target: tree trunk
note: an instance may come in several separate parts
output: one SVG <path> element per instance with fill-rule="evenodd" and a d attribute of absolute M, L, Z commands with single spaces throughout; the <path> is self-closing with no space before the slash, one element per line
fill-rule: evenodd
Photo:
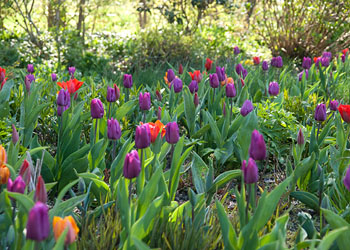
<path fill-rule="evenodd" d="M 48 29 L 52 28 L 54 25 L 55 16 L 54 11 L 53 5 L 54 5 L 53 1 L 55 0 L 49 0 L 48 2 L 48 6 L 47 21 Z"/>
<path fill-rule="evenodd" d="M 85 18 L 83 9 L 84 11 L 85 0 L 80 0 L 79 5 L 79 14 L 78 18 L 77 29 L 79 32 L 80 33 L 82 28 L 82 24 L 83 24 Z"/>

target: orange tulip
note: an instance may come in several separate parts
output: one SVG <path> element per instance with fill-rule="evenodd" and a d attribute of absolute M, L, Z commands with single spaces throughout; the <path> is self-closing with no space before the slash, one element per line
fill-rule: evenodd
<path fill-rule="evenodd" d="M 5 184 L 7 183 L 10 176 L 10 172 L 8 168 L 5 166 L 0 166 L 0 185 Z"/>
<path fill-rule="evenodd" d="M 5 165 L 7 161 L 7 155 L 5 150 L 3 146 L 1 144 L 0 146 L 0 168 L 1 166 L 5 166 Z"/>
<path fill-rule="evenodd" d="M 170 87 L 170 83 L 171 84 L 168 80 L 167 76 L 167 72 L 166 71 L 164 78 L 165 83 Z"/>
<path fill-rule="evenodd" d="M 165 127 L 163 123 L 158 120 L 154 123 L 150 122 L 148 123 L 149 125 L 151 136 L 151 143 L 154 143 L 160 131 L 161 131 L 161 136 L 163 137 L 165 134 Z"/>
<path fill-rule="evenodd" d="M 68 226 L 68 230 L 65 241 L 65 245 L 68 245 L 72 243 L 76 240 L 79 229 L 76 224 L 74 218 L 71 216 L 67 216 L 63 218 L 55 216 L 54 215 L 53 222 L 53 229 L 55 240 L 57 241 L 58 239 Z"/>
<path fill-rule="evenodd" d="M 57 86 L 58 84 L 61 88 L 68 89 L 69 93 L 72 94 L 74 93 L 82 86 L 83 82 L 81 82 L 76 79 L 72 79 L 66 82 L 57 82 Z"/>

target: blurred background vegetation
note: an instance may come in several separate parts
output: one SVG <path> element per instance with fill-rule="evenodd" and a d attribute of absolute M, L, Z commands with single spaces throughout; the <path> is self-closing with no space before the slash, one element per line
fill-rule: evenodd
<path fill-rule="evenodd" d="M 59 0 L 0 0 L 0 66 L 23 68 L 29 63 L 41 64 L 54 70 L 59 71 L 73 65 L 85 75 L 97 75 L 113 80 L 123 72 L 136 73 L 149 73 L 157 76 L 161 79 L 165 70 L 170 64 L 176 67 L 180 64 L 203 68 L 205 57 L 209 57 L 218 62 L 232 60 L 234 47 L 238 46 L 247 57 L 260 56 L 264 59 L 268 59 L 273 55 L 281 54 L 286 58 L 297 61 L 304 56 L 319 56 L 324 50 L 337 52 L 350 45 L 350 1 L 320 0 L 248 0 L 242 1 L 228 0 Z"/>

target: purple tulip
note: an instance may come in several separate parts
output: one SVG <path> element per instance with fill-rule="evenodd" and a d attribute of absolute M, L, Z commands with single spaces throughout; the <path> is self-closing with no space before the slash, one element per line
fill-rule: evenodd
<path fill-rule="evenodd" d="M 344 176 L 343 182 L 347 190 L 350 191 L 350 167 L 347 168 L 349 169 L 347 169 L 345 177 Z"/>
<path fill-rule="evenodd" d="M 282 68 L 283 66 L 283 60 L 281 56 L 277 56 L 279 57 L 273 57 L 271 61 L 271 66 L 278 68 Z"/>
<path fill-rule="evenodd" d="M 251 142 L 249 149 L 249 156 L 255 160 L 264 160 L 266 157 L 266 147 L 263 135 L 262 135 L 256 130 L 252 131 Z"/>
<path fill-rule="evenodd" d="M 178 142 L 179 138 L 179 131 L 178 124 L 175 122 L 169 122 L 166 126 L 166 134 L 165 132 L 166 141 L 170 144 L 176 144 Z"/>
<path fill-rule="evenodd" d="M 151 106 L 151 100 L 150 93 L 146 92 L 143 95 L 142 92 L 140 92 L 139 97 L 139 106 L 141 110 L 149 110 Z"/>
<path fill-rule="evenodd" d="M 264 60 L 262 63 L 262 69 L 263 71 L 267 71 L 269 68 L 268 62 Z"/>
<path fill-rule="evenodd" d="M 53 82 L 56 82 L 57 80 L 57 75 L 54 73 L 52 73 L 51 76 Z"/>
<path fill-rule="evenodd" d="M 210 74 L 209 77 L 210 86 L 213 88 L 218 88 L 220 83 L 219 82 L 218 74 L 216 73 L 212 74 Z"/>
<path fill-rule="evenodd" d="M 76 69 L 75 67 L 70 67 L 68 68 L 69 74 L 71 77 L 72 78 L 74 78 L 74 76 Z"/>
<path fill-rule="evenodd" d="M 331 60 L 332 57 L 332 53 L 330 52 L 323 52 L 322 57 L 327 57 Z"/>
<path fill-rule="evenodd" d="M 173 70 L 171 69 L 170 68 L 167 72 L 167 79 L 170 83 L 171 82 L 175 79 L 175 74 Z"/>
<path fill-rule="evenodd" d="M 132 88 L 133 83 L 132 76 L 133 75 L 128 74 L 124 74 L 123 79 L 123 84 L 125 88 Z"/>
<path fill-rule="evenodd" d="M 148 123 L 144 124 L 143 124 L 136 127 L 135 138 L 135 147 L 139 149 L 141 149 L 149 147 L 151 142 L 151 138 L 150 129 Z"/>
<path fill-rule="evenodd" d="M 217 77 L 220 82 L 225 80 L 226 76 L 225 73 L 225 69 L 223 66 L 222 68 L 218 66 L 217 65 L 216 70 Z"/>
<path fill-rule="evenodd" d="M 238 55 L 240 52 L 240 50 L 238 46 L 235 46 L 234 49 L 234 55 Z"/>
<path fill-rule="evenodd" d="M 49 235 L 50 234 L 50 230 L 49 213 L 48 214 L 49 209 L 46 205 L 39 201 L 40 202 L 36 202 L 34 206 L 29 212 L 26 229 L 27 233 L 26 238 L 29 239 L 37 241 L 42 241 L 46 239 Z"/>
<path fill-rule="evenodd" d="M 57 105 L 60 106 L 68 106 L 68 102 L 70 98 L 70 95 L 68 90 L 61 89 L 58 94 L 57 99 Z"/>
<path fill-rule="evenodd" d="M 226 97 L 231 98 L 235 97 L 236 96 L 236 92 L 235 85 L 232 83 L 227 83 L 226 86 Z"/>
<path fill-rule="evenodd" d="M 248 73 L 246 69 L 244 68 L 243 67 L 242 74 L 243 79 L 245 79 Z"/>
<path fill-rule="evenodd" d="M 345 63 L 346 58 L 346 54 L 342 54 L 341 57 L 342 62 Z"/>
<path fill-rule="evenodd" d="M 139 175 L 141 171 L 141 164 L 138 153 L 136 150 L 134 150 L 132 151 L 126 155 L 123 168 L 123 173 L 124 177 L 128 179 L 132 179 L 139 176 Z"/>
<path fill-rule="evenodd" d="M 94 119 L 99 119 L 103 117 L 104 115 L 104 108 L 102 103 L 99 98 L 94 98 L 91 102 L 90 108 L 91 110 L 91 117 Z"/>
<path fill-rule="evenodd" d="M 192 94 L 193 94 L 193 93 L 198 91 L 198 84 L 196 80 L 192 80 L 190 84 L 189 85 L 189 89 Z"/>
<path fill-rule="evenodd" d="M 302 131 L 300 127 L 297 137 L 297 144 L 299 145 L 303 145 L 304 143 L 304 136 Z"/>
<path fill-rule="evenodd" d="M 172 87 L 173 86 L 175 94 L 176 93 L 177 93 L 181 92 L 183 87 L 182 80 L 178 78 L 175 78 L 171 83 L 170 87 Z"/>
<path fill-rule="evenodd" d="M 307 70 L 311 68 L 312 62 L 311 58 L 309 57 L 304 57 L 303 60 L 302 67 Z"/>
<path fill-rule="evenodd" d="M 331 100 L 329 104 L 330 110 L 335 111 L 337 111 L 338 107 L 339 104 L 337 100 L 333 100 L 332 102 Z"/>
<path fill-rule="evenodd" d="M 241 76 L 241 74 L 244 69 L 245 68 L 241 65 L 243 64 L 237 64 L 235 68 L 236 73 L 240 76 Z"/>
<path fill-rule="evenodd" d="M 28 93 L 30 93 L 31 83 L 36 80 L 35 79 L 34 75 L 28 74 L 27 76 L 26 74 L 25 81 L 25 86 Z"/>
<path fill-rule="evenodd" d="M 199 94 L 195 93 L 194 98 L 194 104 L 196 108 L 199 104 L 199 100 L 198 95 Z"/>
<path fill-rule="evenodd" d="M 61 117 L 64 111 L 66 111 L 68 108 L 68 106 L 57 106 L 57 116 Z"/>
<path fill-rule="evenodd" d="M 14 145 L 16 144 L 19 139 L 19 135 L 14 124 L 12 124 L 12 141 Z"/>
<path fill-rule="evenodd" d="M 298 76 L 299 80 L 300 81 L 301 81 L 304 74 L 305 74 L 305 78 L 308 79 L 309 74 L 308 73 L 308 69 L 305 69 L 307 70 L 302 70 L 304 71 L 300 72 Z"/>
<path fill-rule="evenodd" d="M 33 64 L 28 64 L 27 67 L 27 72 L 31 74 L 32 73 L 34 73 L 34 68 Z"/>
<path fill-rule="evenodd" d="M 120 139 L 121 135 L 121 129 L 119 123 L 116 119 L 111 118 L 111 119 L 107 121 L 107 133 L 108 139 L 112 140 L 116 140 Z"/>
<path fill-rule="evenodd" d="M 115 88 L 112 88 L 108 86 L 107 89 L 107 97 L 106 95 L 107 102 L 115 102 L 117 99 L 116 95 L 116 91 Z"/>
<path fill-rule="evenodd" d="M 318 104 L 315 110 L 315 114 L 314 117 L 316 121 L 321 121 L 319 122 L 325 121 L 327 116 L 326 111 L 326 105 L 322 103 L 323 104 Z"/>
<path fill-rule="evenodd" d="M 12 182 L 12 181 L 9 177 L 8 181 L 7 186 L 8 191 L 13 192 L 19 193 L 23 194 L 25 190 L 26 185 L 24 181 L 20 175 Z"/>
<path fill-rule="evenodd" d="M 272 96 L 277 96 L 279 93 L 279 84 L 276 82 L 271 82 L 269 85 L 268 89 L 268 93 Z"/>
<path fill-rule="evenodd" d="M 324 67 L 328 67 L 330 64 L 330 58 L 328 57 L 322 57 L 320 60 L 322 66 Z"/>
<path fill-rule="evenodd" d="M 254 160 L 255 159 L 249 158 L 248 163 L 247 165 L 246 160 L 243 161 L 242 166 L 242 170 L 244 178 L 244 182 L 247 184 L 249 184 L 256 183 L 258 180 L 258 168 Z"/>
<path fill-rule="evenodd" d="M 240 111 L 241 115 L 245 117 L 247 115 L 252 111 L 254 107 L 253 106 L 252 102 L 250 100 L 246 100 L 243 104 Z"/>

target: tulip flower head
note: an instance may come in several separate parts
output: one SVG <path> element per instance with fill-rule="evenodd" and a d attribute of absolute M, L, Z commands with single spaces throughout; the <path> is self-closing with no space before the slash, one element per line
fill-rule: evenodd
<path fill-rule="evenodd" d="M 252 102 L 250 100 L 246 100 L 243 104 L 240 111 L 241 115 L 245 117 L 247 115 L 252 111 L 254 107 L 253 106 Z"/>
<path fill-rule="evenodd" d="M 305 141 L 304 140 L 304 136 L 302 131 L 300 127 L 297 137 L 297 144 L 299 145 L 303 145 Z"/>
<path fill-rule="evenodd" d="M 219 81 L 221 82 L 225 80 L 225 74 L 226 76 L 225 72 L 225 69 L 226 68 L 217 66 L 216 69 L 216 74 Z"/>
<path fill-rule="evenodd" d="M 252 58 L 253 60 L 254 65 L 259 65 L 260 63 L 260 58 L 258 57 L 254 57 Z"/>
<path fill-rule="evenodd" d="M 213 88 L 218 88 L 219 86 L 219 78 L 217 73 L 213 73 L 215 74 L 210 74 L 209 77 L 210 86 Z"/>
<path fill-rule="evenodd" d="M 248 165 L 245 159 L 242 164 L 242 169 L 244 180 L 245 183 L 248 184 L 256 183 L 257 182 L 259 177 L 258 174 L 258 168 L 254 160 L 255 159 L 249 158 L 248 163 Z"/>
<path fill-rule="evenodd" d="M 176 77 L 174 71 L 172 69 L 168 69 L 167 74 L 167 80 L 170 82 L 172 82 L 175 78 Z"/>
<path fill-rule="evenodd" d="M 30 92 L 31 84 L 34 80 L 35 82 L 35 77 L 33 75 L 29 74 L 27 76 L 26 74 L 25 80 L 25 84 L 26 90 L 29 94 Z"/>
<path fill-rule="evenodd" d="M 213 61 L 208 58 L 206 58 L 206 60 L 205 67 L 207 72 L 211 70 Z"/>
<path fill-rule="evenodd" d="M 341 57 L 342 62 L 345 63 L 346 57 L 347 55 L 346 54 L 342 54 Z"/>
<path fill-rule="evenodd" d="M 327 57 L 331 60 L 332 57 L 332 53 L 330 52 L 323 52 L 322 57 Z"/>
<path fill-rule="evenodd" d="M 240 50 L 238 46 L 235 46 L 234 49 L 234 55 L 238 55 L 240 52 Z"/>
<path fill-rule="evenodd" d="M 0 166 L 4 166 L 7 162 L 7 156 L 5 148 L 1 145 L 0 146 Z"/>
<path fill-rule="evenodd" d="M 262 63 L 262 69 L 263 71 L 267 71 L 269 68 L 268 62 L 264 60 Z"/>
<path fill-rule="evenodd" d="M 242 73 L 244 68 L 242 65 L 243 64 L 237 64 L 235 68 L 236 73 L 237 73 L 240 77 Z"/>
<path fill-rule="evenodd" d="M 19 135 L 14 124 L 12 124 L 12 141 L 14 145 L 16 144 L 19 139 Z"/>
<path fill-rule="evenodd" d="M 339 105 L 338 110 L 339 111 L 342 118 L 344 122 L 349 123 L 350 123 L 350 105 Z"/>
<path fill-rule="evenodd" d="M 195 71 L 192 73 L 193 72 L 189 72 L 190 77 L 191 75 L 192 80 L 194 80 L 198 82 L 196 83 L 200 83 L 202 79 L 202 75 L 200 71 L 201 70 L 197 70 Z"/>
<path fill-rule="evenodd" d="M 303 59 L 302 66 L 305 70 L 309 70 L 311 68 L 312 62 L 311 58 L 309 57 L 304 57 Z"/>
<path fill-rule="evenodd" d="M 156 90 L 156 96 L 158 101 L 162 101 L 162 96 L 159 90 Z"/>
<path fill-rule="evenodd" d="M 196 92 L 194 96 L 194 104 L 196 108 L 199 104 L 199 100 L 197 92 Z"/>
<path fill-rule="evenodd" d="M 28 64 L 27 67 L 27 72 L 31 74 L 34 73 L 34 68 L 33 64 Z"/>
<path fill-rule="evenodd" d="M 51 76 L 52 81 L 55 82 L 57 81 L 57 75 L 54 73 L 52 73 Z"/>
<path fill-rule="evenodd" d="M 23 194 L 25 190 L 26 185 L 24 181 L 20 175 L 13 181 L 10 179 L 8 179 L 7 187 L 8 191 L 13 192 L 19 193 Z"/>
<path fill-rule="evenodd" d="M 34 201 L 38 202 L 39 201 L 45 204 L 47 201 L 47 193 L 44 180 L 43 179 L 40 174 L 40 176 L 38 178 L 35 191 L 34 200 Z"/>
<path fill-rule="evenodd" d="M 159 120 L 158 119 L 155 123 L 151 122 L 148 123 L 150 131 L 151 137 L 151 143 L 153 143 L 155 142 L 157 138 L 159 133 L 161 132 L 161 137 L 163 138 L 165 134 L 166 133 L 164 124 Z"/>
<path fill-rule="evenodd" d="M 144 94 L 140 93 L 139 96 L 139 106 L 141 110 L 149 110 L 151 106 L 151 100 L 150 93 L 146 92 Z"/>
<path fill-rule="evenodd" d="M 349 192 L 350 190 L 350 166 L 349 166 L 346 172 L 345 176 L 343 180 L 344 185 Z"/>
<path fill-rule="evenodd" d="M 114 88 L 112 88 L 108 86 L 107 89 L 107 94 L 106 98 L 107 102 L 115 102 L 117 99 L 116 93 L 116 89 Z"/>
<path fill-rule="evenodd" d="M 181 63 L 179 66 L 178 72 L 180 75 L 183 74 L 183 67 Z"/>
<path fill-rule="evenodd" d="M 158 120 L 162 120 L 161 119 L 162 110 L 160 106 L 159 105 L 157 112 L 157 116 Z"/>
<path fill-rule="evenodd" d="M 325 121 L 327 117 L 326 110 L 326 105 L 322 103 L 323 104 L 318 104 L 315 110 L 315 114 L 314 116 L 315 120 L 321 122 Z"/>
<path fill-rule="evenodd" d="M 135 147 L 139 149 L 143 149 L 149 147 L 151 142 L 151 135 L 149 126 L 147 123 L 136 127 L 135 136 Z"/>
<path fill-rule="evenodd" d="M 306 70 L 308 69 L 304 70 L 301 72 L 300 72 L 298 76 L 299 80 L 300 81 L 301 81 L 304 74 L 305 74 L 305 79 L 308 79 L 309 73 L 308 75 L 308 70 Z"/>
<path fill-rule="evenodd" d="M 272 96 L 277 96 L 279 93 L 279 84 L 276 82 L 272 82 L 269 84 L 268 93 Z"/>
<path fill-rule="evenodd" d="M 328 67 L 330 64 L 330 58 L 328 57 L 321 57 L 320 61 L 322 66 L 324 67 Z"/>
<path fill-rule="evenodd" d="M 198 91 L 198 84 L 196 80 L 192 80 L 190 84 L 189 85 L 189 89 L 192 94 Z"/>
<path fill-rule="evenodd" d="M 6 71 L 5 69 L 0 67 L 0 90 L 2 89 L 8 78 L 6 78 Z"/>
<path fill-rule="evenodd" d="M 10 172 L 8 168 L 9 167 L 4 166 L 6 165 L 1 165 L 3 166 L 0 166 L 0 185 L 8 183 L 9 178 L 10 176 Z"/>
<path fill-rule="evenodd" d="M 249 149 L 249 156 L 255 160 L 264 160 L 266 157 L 266 147 L 263 135 L 261 134 L 256 130 L 252 131 L 251 142 Z"/>
<path fill-rule="evenodd" d="M 134 150 L 132 151 L 126 155 L 123 168 L 123 173 L 124 177 L 128 179 L 132 179 L 138 177 L 141 171 L 141 164 L 138 153 L 136 150 Z"/>
<path fill-rule="evenodd" d="M 57 241 L 58 239 L 65 230 L 67 227 L 68 229 L 68 230 L 65 241 L 65 245 L 67 246 L 71 244 L 76 240 L 79 230 L 73 217 L 72 216 L 68 216 L 64 218 L 54 216 L 53 221 L 53 229 L 55 240 Z"/>
<path fill-rule="evenodd" d="M 132 76 L 133 75 L 128 74 L 124 74 L 123 79 L 123 84 L 125 88 L 132 88 L 133 83 Z"/>
<path fill-rule="evenodd" d="M 27 233 L 26 238 L 29 239 L 36 241 L 42 241 L 46 239 L 49 235 L 50 233 L 49 212 L 48 214 L 49 209 L 46 205 L 39 201 L 40 202 L 36 202 L 34 206 L 29 212 L 26 229 Z"/>
<path fill-rule="evenodd" d="M 174 92 L 177 93 L 181 92 L 183 87 L 182 80 L 176 77 L 171 83 L 170 86 L 171 89 L 173 87 L 174 88 Z"/>
<path fill-rule="evenodd" d="M 282 68 L 283 66 L 283 60 L 281 56 L 277 56 L 279 57 L 273 57 L 271 61 L 271 66 L 278 68 Z"/>
<path fill-rule="evenodd" d="M 229 83 L 227 84 L 226 85 L 226 95 L 228 98 L 232 98 L 236 96 L 236 92 L 235 85 L 233 83 Z"/>
<path fill-rule="evenodd" d="M 57 105 L 60 106 L 68 106 L 68 105 L 70 101 L 70 95 L 68 91 L 68 90 L 61 89 L 58 94 L 57 99 Z"/>
<path fill-rule="evenodd" d="M 91 102 L 90 109 L 91 107 L 91 117 L 94 119 L 99 119 L 103 117 L 104 115 L 104 108 L 102 103 L 99 98 L 94 98 Z"/>
<path fill-rule="evenodd" d="M 76 69 L 75 67 L 69 67 L 68 70 L 69 74 L 73 80 L 74 76 Z"/>
<path fill-rule="evenodd" d="M 331 102 L 330 100 L 329 106 L 330 110 L 335 111 L 339 110 L 338 109 L 338 106 L 339 104 L 337 100 L 332 100 Z"/>
<path fill-rule="evenodd" d="M 116 140 L 120 139 L 121 135 L 121 130 L 119 122 L 115 119 L 112 118 L 107 121 L 107 133 L 108 139 L 112 140 Z"/>
<path fill-rule="evenodd" d="M 80 88 L 83 84 L 83 82 L 81 82 L 76 79 L 72 79 L 66 82 L 57 82 L 57 85 L 66 90 L 68 90 L 69 94 L 73 94 L 80 89 Z"/>
<path fill-rule="evenodd" d="M 179 138 L 179 131 L 178 124 L 175 122 L 169 122 L 166 126 L 166 134 L 165 132 L 166 141 L 170 144 L 176 144 L 178 142 Z"/>

